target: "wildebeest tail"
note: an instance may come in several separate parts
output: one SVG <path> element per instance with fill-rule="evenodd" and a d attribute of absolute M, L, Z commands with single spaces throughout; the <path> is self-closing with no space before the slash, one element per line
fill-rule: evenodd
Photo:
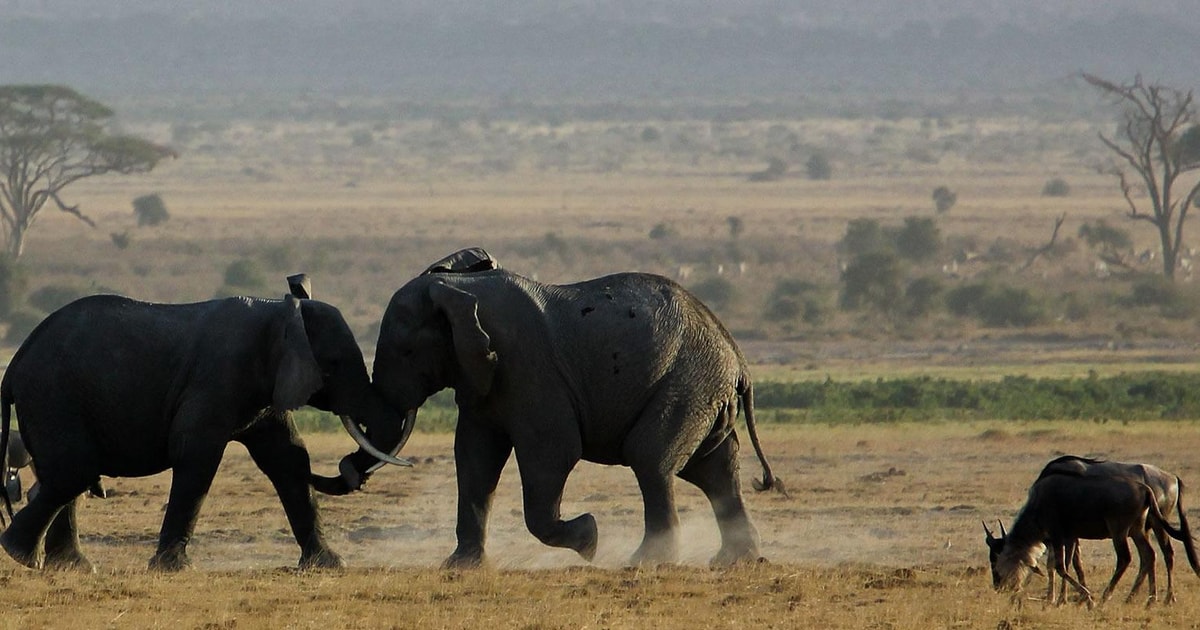
<path fill-rule="evenodd" d="M 1197 558 L 1194 542 L 1186 516 L 1183 504 L 1183 497 L 1184 485 L 1181 479 L 1177 475 L 1176 478 L 1178 489 L 1178 497 L 1176 503 L 1176 508 L 1180 523 L 1178 535 L 1174 532 L 1171 532 L 1173 537 L 1183 542 L 1186 554 L 1190 565 L 1195 573 L 1200 577 L 1200 563 Z"/>
<path fill-rule="evenodd" d="M 761 480 L 753 480 L 752 484 L 755 490 L 762 491 L 774 489 L 786 495 L 786 491 L 781 480 L 774 475 L 766 458 L 757 435 L 753 399 L 753 389 L 749 378 L 743 373 L 737 384 L 737 391 L 745 417 L 748 432 L 754 449 L 763 469 L 763 476 Z"/>

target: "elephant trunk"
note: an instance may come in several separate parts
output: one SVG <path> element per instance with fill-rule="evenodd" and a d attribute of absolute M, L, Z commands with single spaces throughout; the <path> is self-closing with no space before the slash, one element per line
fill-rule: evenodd
<path fill-rule="evenodd" d="M 412 462 L 395 456 L 406 444 L 415 425 L 416 409 L 409 411 L 404 417 L 393 445 L 386 451 L 380 450 L 354 419 L 347 416 L 341 416 L 342 421 L 348 432 L 360 446 L 359 450 L 344 456 L 339 464 L 339 476 L 327 477 L 313 474 L 310 481 L 315 491 L 330 495 L 343 495 L 360 489 L 371 474 L 387 463 L 404 466 L 411 466 Z M 370 432 L 374 434 L 382 433 L 378 430 Z M 384 443 L 392 441 L 384 439 Z"/>

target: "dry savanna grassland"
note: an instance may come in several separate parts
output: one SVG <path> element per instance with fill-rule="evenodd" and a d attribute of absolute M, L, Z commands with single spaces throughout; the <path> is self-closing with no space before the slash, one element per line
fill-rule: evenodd
<path fill-rule="evenodd" d="M 1094 132 L 1109 121 L 1009 117 L 602 122 L 237 119 L 211 124 L 126 120 L 127 129 L 178 147 L 181 157 L 144 176 L 87 179 L 66 195 L 99 224 L 96 230 L 51 209 L 38 219 L 21 263 L 29 295 L 49 286 L 57 296 L 109 290 L 152 301 L 196 301 L 222 293 L 281 294 L 287 273 L 310 273 L 316 297 L 340 306 L 371 356 L 374 327 L 393 291 L 432 261 L 461 247 L 483 245 L 511 270 L 556 283 L 632 269 L 668 274 L 704 295 L 738 338 L 759 380 L 858 379 L 917 374 L 992 379 L 1007 375 L 1068 376 L 1154 369 L 1193 370 L 1198 321 L 1185 298 L 1173 311 L 1129 301 L 1138 273 L 1155 269 L 1136 255 L 1156 244 L 1148 229 L 1122 221 L 1123 202 L 1114 182 L 1092 168 L 1105 157 Z M 700 492 L 680 482 L 683 561 L 674 567 L 628 568 L 623 564 L 640 539 L 641 499 L 629 470 L 581 464 L 565 488 L 563 514 L 595 513 L 602 535 L 595 564 L 538 544 L 523 527 L 515 468 L 502 478 L 490 531 L 490 569 L 444 572 L 437 565 L 453 548 L 455 484 L 450 434 L 417 433 L 406 450 L 415 467 L 379 471 L 361 494 L 321 498 L 325 527 L 350 569 L 302 573 L 279 502 L 240 446 L 230 446 L 190 547 L 195 569 L 171 576 L 146 572 L 171 477 L 106 480 L 111 498 L 83 500 L 78 517 L 85 551 L 98 566 L 97 574 L 37 573 L 0 558 L 0 627 L 342 628 L 477 627 L 549 628 L 658 627 L 996 628 L 1192 627 L 1200 617 L 1200 582 L 1178 554 L 1176 606 L 1122 604 L 1132 572 L 1111 602 L 1091 611 L 1076 605 L 1045 608 L 1038 579 L 1016 600 L 991 591 L 981 520 L 1011 522 L 1041 464 L 1060 453 L 1078 453 L 1157 463 L 1197 488 L 1200 427 L 1191 418 L 1168 422 L 996 421 L 840 424 L 771 424 L 761 428 L 764 446 L 789 492 L 747 496 L 767 562 L 724 570 L 705 566 L 717 547 L 716 526 Z M 943 292 L 974 281 L 1028 290 L 1038 315 L 1025 324 L 996 326 L 937 307 L 917 316 L 837 307 L 846 253 L 837 247 L 852 219 L 872 219 L 891 229 L 910 217 L 935 219 L 941 245 L 933 255 L 902 267 L 903 281 L 934 277 Z M 1078 227 L 1101 219 L 1130 230 L 1129 269 L 1100 270 Z M 340 433 L 306 435 L 316 468 L 329 474 L 353 443 Z M 129 201 L 149 193 L 161 194 L 172 218 L 158 227 L 137 227 Z M 1113 564 L 1108 543 L 1083 543 L 1089 584 L 1103 584 Z M 831 179 L 809 180 L 803 163 L 818 150 L 832 163 Z M 793 166 L 773 182 L 748 181 L 779 154 Z M 802 281 L 799 311 L 776 306 L 787 281 Z M 937 213 L 930 192 L 943 185 L 958 194 L 953 208 Z M 759 473 L 743 434 L 743 486 Z M 1044 184 L 1057 176 L 1071 185 L 1067 196 L 1043 196 Z M 1056 248 L 1034 258 L 1065 213 Z M 39 318 L 46 300 L 18 308 Z"/>

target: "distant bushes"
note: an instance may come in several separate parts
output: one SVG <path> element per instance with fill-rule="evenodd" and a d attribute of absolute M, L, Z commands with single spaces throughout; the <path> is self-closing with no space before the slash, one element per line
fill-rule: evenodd
<path fill-rule="evenodd" d="M 1148 372 L 1100 378 L 1033 378 L 1025 376 L 1008 376 L 996 381 L 956 380 L 923 376 L 919 377 L 855 382 L 761 382 L 755 384 L 755 404 L 758 409 L 788 410 L 787 419 L 828 422 L 874 422 L 904 420 L 968 419 L 1055 419 L 1122 420 L 1177 419 L 1200 417 L 1200 374 L 1184 373 Z"/>

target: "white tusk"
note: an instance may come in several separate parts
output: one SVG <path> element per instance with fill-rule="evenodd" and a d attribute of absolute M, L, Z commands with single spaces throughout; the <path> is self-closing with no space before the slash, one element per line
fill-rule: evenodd
<path fill-rule="evenodd" d="M 395 447 L 390 454 L 394 457 L 406 444 L 415 426 L 415 422 L 417 413 L 417 409 L 410 409 L 405 416 L 405 422 L 400 439 Z M 367 469 L 366 473 L 373 473 L 383 466 L 385 462 L 381 460 Z M 408 461 L 410 466 L 412 465 L 410 460 L 399 458 L 403 461 Z"/>
<path fill-rule="evenodd" d="M 399 458 L 393 455 L 382 452 L 372 445 L 367 437 L 358 426 L 357 423 L 347 416 L 341 416 L 341 419 L 347 431 L 363 450 L 375 457 L 382 463 L 388 463 L 400 466 L 410 467 L 414 464 L 407 459 Z"/>

